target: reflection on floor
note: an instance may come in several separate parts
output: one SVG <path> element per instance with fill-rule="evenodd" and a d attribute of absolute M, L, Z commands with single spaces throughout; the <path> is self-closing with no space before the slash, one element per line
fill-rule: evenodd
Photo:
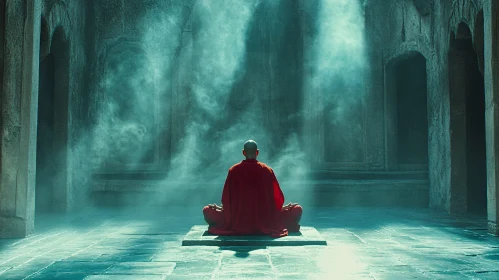
<path fill-rule="evenodd" d="M 25 239 L 0 240 L 0 279 L 243 279 L 476 279 L 499 279 L 499 238 L 486 234 L 486 222 L 483 218 L 471 217 L 454 217 L 424 209 L 419 210 L 370 208 L 322 209 L 305 209 L 302 225 L 315 227 L 328 242 L 328 246 L 278 247 L 237 247 L 181 246 L 181 241 L 192 225 L 203 223 L 201 209 L 156 210 L 156 215 L 136 211 L 116 212 L 97 210 L 71 216 L 38 217 L 37 233 Z"/>

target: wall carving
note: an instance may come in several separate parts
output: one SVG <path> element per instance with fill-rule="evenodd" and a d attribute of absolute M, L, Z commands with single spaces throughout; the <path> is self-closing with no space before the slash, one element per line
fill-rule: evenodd
<path fill-rule="evenodd" d="M 474 30 L 475 18 L 477 14 L 481 7 L 480 3 L 476 0 L 456 0 L 453 2 L 452 9 L 450 15 L 449 24 L 450 30 L 456 34 L 457 34 L 457 30 L 459 23 L 463 22 L 469 26 L 472 31 Z"/>
<path fill-rule="evenodd" d="M 54 32 L 58 26 L 64 26 L 64 32 L 65 38 L 69 40 L 71 34 L 67 31 L 72 29 L 72 24 L 65 1 L 58 1 L 52 6 L 48 15 L 47 19 L 49 30 L 49 34 L 53 35 Z"/>

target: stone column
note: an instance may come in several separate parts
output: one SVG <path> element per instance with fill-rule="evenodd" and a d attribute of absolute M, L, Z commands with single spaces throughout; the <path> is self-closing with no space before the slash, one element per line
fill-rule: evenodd
<path fill-rule="evenodd" d="M 484 4 L 484 22 L 485 30 L 484 34 L 485 50 L 485 99 L 486 107 L 485 111 L 486 117 L 486 142 L 487 164 L 487 205 L 489 232 L 499 236 L 499 230 L 498 226 L 499 220 L 499 162 L 499 103 L 498 105 L 499 92 L 499 2 L 495 0 L 486 0 Z"/>
<path fill-rule="evenodd" d="M 383 63 L 382 50 L 374 47 L 381 42 L 381 38 L 370 38 L 367 45 L 371 49 L 368 53 L 369 69 L 366 74 L 366 88 L 365 86 L 366 94 L 365 110 L 367 111 L 366 116 L 370 116 L 365 119 L 366 133 L 366 169 L 371 171 L 376 170 L 381 170 L 385 169 L 385 153 L 384 116 L 383 111 L 384 113 L 384 67 Z M 371 37 L 377 37 L 374 35 L 370 34 Z"/>
<path fill-rule="evenodd" d="M 21 1 L 7 0 L 6 5 L 5 30 L 5 48 L 4 77 L 2 103 L 1 160 L 2 170 L 0 180 L 0 237 L 24 237 L 34 232 L 34 213 L 35 199 L 34 195 L 36 164 L 36 144 L 39 58 L 41 1 Z"/>
<path fill-rule="evenodd" d="M 378 28 L 378 20 L 379 14 L 377 9 L 371 3 L 367 3 L 364 8 L 365 16 L 365 46 L 366 58 L 368 66 L 365 73 L 365 116 L 368 116 L 364 122 L 366 134 L 366 149 L 365 153 L 366 163 L 366 169 L 372 171 L 385 169 L 385 129 L 384 102 L 385 98 L 384 94 L 385 84 L 384 78 L 385 74 L 385 63 L 383 55 L 383 42 L 382 35 Z"/>

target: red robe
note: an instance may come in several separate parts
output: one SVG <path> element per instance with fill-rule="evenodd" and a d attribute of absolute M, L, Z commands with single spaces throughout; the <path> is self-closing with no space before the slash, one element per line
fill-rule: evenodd
<path fill-rule="evenodd" d="M 267 165 L 256 160 L 243 160 L 243 161 L 231 167 L 227 176 L 222 195 L 223 211 L 212 209 L 206 206 L 204 211 L 205 218 L 210 225 L 208 232 L 212 234 L 221 235 L 245 235 L 262 234 L 277 237 L 285 236 L 288 234 L 289 220 L 293 221 L 290 231 L 299 231 L 298 221 L 301 216 L 301 206 L 296 206 L 291 209 L 283 210 L 284 196 L 273 170 Z"/>

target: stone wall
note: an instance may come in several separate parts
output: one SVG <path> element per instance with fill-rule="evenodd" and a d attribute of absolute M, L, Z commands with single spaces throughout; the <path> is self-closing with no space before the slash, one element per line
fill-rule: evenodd
<path fill-rule="evenodd" d="M 192 9 L 193 1 L 101 1 L 93 3 L 94 18 L 93 27 L 95 31 L 92 49 L 94 53 L 91 63 L 92 73 L 89 110 L 92 126 L 91 137 L 88 142 L 95 146 L 92 152 L 93 168 L 97 172 L 158 171 L 163 172 L 169 163 L 171 154 L 172 138 L 179 126 L 172 126 L 172 121 L 180 112 L 173 106 L 176 81 L 174 68 L 177 64 L 182 42 L 182 35 Z M 134 108 L 127 113 L 111 109 L 116 107 Z M 140 87 L 133 86 L 135 80 L 144 84 Z M 116 130 L 121 125 L 129 130 Z M 124 144 L 122 139 L 132 139 Z M 140 155 L 129 156 L 135 151 Z M 137 134 L 141 134 L 144 138 L 137 138 Z M 143 154 L 147 155 L 143 158 L 138 158 Z M 130 63 L 134 64 L 130 69 Z"/>
<path fill-rule="evenodd" d="M 200 85 L 199 78 L 207 65 L 196 65 L 199 58 L 195 55 L 214 50 L 213 58 L 221 52 L 212 45 L 206 46 L 203 38 L 196 37 L 196 31 L 199 27 L 201 17 L 196 15 L 195 1 L 136 1 L 132 2 L 102 1 L 94 3 L 95 19 L 95 46 L 96 56 L 92 64 L 93 69 L 91 113 L 95 128 L 108 127 L 105 120 L 109 117 L 102 105 L 123 102 L 113 99 L 116 89 L 113 83 L 105 84 L 111 79 L 122 82 L 157 72 L 148 91 L 127 86 L 122 92 L 129 92 L 129 99 L 145 103 L 127 119 L 126 114 L 120 117 L 124 124 L 144 128 L 146 121 L 136 116 L 152 115 L 147 119 L 154 125 L 143 129 L 150 132 L 158 143 L 143 141 L 140 146 L 153 145 L 152 159 L 131 167 L 130 162 L 136 162 L 138 158 L 111 158 L 118 141 L 99 141 L 102 145 L 97 157 L 96 172 L 127 172 L 133 170 L 143 171 L 166 172 L 173 157 L 182 152 L 181 143 L 187 141 L 189 125 L 193 123 L 212 128 L 195 137 L 203 137 L 205 141 L 199 144 L 199 150 L 214 151 L 220 147 L 211 147 L 220 140 L 218 131 L 225 131 L 247 112 L 245 105 L 254 101 L 262 112 L 254 119 L 260 133 L 271 135 L 272 140 L 262 138 L 260 142 L 270 142 L 266 149 L 266 157 L 278 154 L 280 146 L 273 143 L 285 142 L 289 136 L 301 129 L 299 111 L 302 87 L 301 83 L 302 47 L 299 29 L 299 14 L 296 4 L 276 6 L 270 2 L 262 2 L 256 10 L 248 26 L 245 40 L 246 58 L 234 81 L 223 95 L 227 100 L 226 120 L 211 118 L 204 104 L 198 102 L 193 88 Z M 108 62 L 113 59 L 123 62 L 130 58 L 120 57 L 119 51 L 135 47 L 137 55 L 146 57 L 144 61 L 145 74 L 136 72 L 130 76 L 112 77 L 118 73 Z M 201 164 L 212 162 L 213 155 L 199 153 Z M 113 135 L 117 139 L 131 139 L 130 134 L 118 132 Z M 213 89 L 219 85 L 209 79 L 202 86 Z M 211 29 L 227 32 L 223 22 Z M 121 152 L 135 149 L 124 146 Z M 223 167 L 230 167 L 228 160 Z M 231 37 L 239 34 L 226 34 Z M 220 79 L 215 76 L 210 79 Z"/>
<path fill-rule="evenodd" d="M 368 35 L 374 46 L 371 57 L 378 63 L 372 64 L 378 68 L 373 70 L 373 74 L 379 79 L 383 77 L 379 73 L 384 73 L 391 60 L 400 58 L 412 52 L 417 52 L 424 56 L 427 62 L 428 90 L 428 126 L 429 132 L 428 147 L 429 151 L 430 207 L 443 209 L 453 212 L 466 212 L 464 188 L 466 179 L 457 174 L 463 174 L 461 159 L 463 155 L 463 150 L 458 148 L 458 144 L 452 144 L 459 140 L 464 135 L 456 136 L 456 128 L 452 139 L 451 111 L 456 109 L 451 108 L 451 99 L 449 85 L 449 70 L 449 49 L 451 32 L 456 33 L 460 22 L 466 23 L 475 34 L 475 23 L 482 6 L 482 1 L 463 0 L 455 1 L 427 1 L 405 0 L 403 1 L 394 1 L 390 4 L 381 6 L 373 1 L 369 1 L 366 11 L 366 20 L 370 21 Z M 381 99 L 387 86 L 373 80 L 372 93 Z M 390 144 L 385 149 L 386 168 L 390 168 Z M 383 108 L 381 102 L 378 102 L 379 111 L 387 112 L 387 108 Z M 389 130 L 384 141 L 390 141 Z M 390 126 L 386 123 L 385 129 L 390 130 Z M 477 53 L 483 60 L 483 54 Z"/>
<path fill-rule="evenodd" d="M 67 79 L 67 84 L 64 91 L 67 96 L 67 113 L 61 115 L 67 119 L 67 139 L 61 145 L 67 144 L 67 153 L 65 161 L 67 164 L 67 175 L 65 179 L 67 187 L 66 191 L 58 190 L 54 191 L 63 193 L 58 206 L 61 210 L 71 209 L 76 208 L 84 202 L 84 197 L 87 182 L 86 176 L 82 176 L 80 171 L 84 166 L 85 160 L 81 158 L 84 145 L 82 142 L 82 137 L 85 133 L 87 115 L 86 111 L 88 102 L 86 99 L 88 90 L 89 76 L 88 60 L 89 32 L 86 30 L 91 27 L 91 20 L 87 20 L 87 14 L 89 12 L 86 4 L 80 1 L 61 1 L 51 0 L 43 2 L 42 19 L 46 24 L 48 38 L 42 38 L 42 51 L 46 52 L 50 50 L 50 43 L 54 41 L 54 35 L 57 29 L 62 31 L 67 42 L 69 51 L 67 57 L 69 60 L 67 68 L 69 75 Z M 41 53 L 42 58 L 48 53 Z"/>
<path fill-rule="evenodd" d="M 57 58 L 67 57 L 57 65 L 65 65 L 64 68 L 56 69 L 55 73 L 61 76 L 55 79 L 57 95 L 61 97 L 63 107 L 57 109 L 53 117 L 66 119 L 58 129 L 58 134 L 63 141 L 56 144 L 58 152 L 53 154 L 63 163 L 59 167 L 57 176 L 61 183 L 49 191 L 52 195 L 53 211 L 67 211 L 73 209 L 81 197 L 79 192 L 85 182 L 72 176 L 80 167 L 80 159 L 73 156 L 78 147 L 78 140 L 84 117 L 83 91 L 86 79 L 86 56 L 85 47 L 86 9 L 82 1 L 4 1 L 6 7 L 0 11 L 5 15 L 4 51 L 2 103 L 2 128 L 1 141 L 2 145 L 0 195 L 0 236 L 24 236 L 33 232 L 35 208 L 35 197 L 37 130 L 38 87 L 40 74 L 39 61 L 49 54 L 56 51 L 51 45 L 54 35 L 59 37 L 55 45 L 64 46 L 64 56 L 59 48 Z"/>
<path fill-rule="evenodd" d="M 466 179 L 464 170 L 463 133 L 459 125 L 464 107 L 462 97 L 455 94 L 459 79 L 448 78 L 461 70 L 453 62 L 452 38 L 464 37 L 459 23 L 468 25 L 481 72 L 490 75 L 496 65 L 489 65 L 486 56 L 495 54 L 483 40 L 493 35 L 482 32 L 483 17 L 482 8 L 489 0 L 456 0 L 452 1 L 392 0 L 390 4 L 368 1 L 365 7 L 365 24 L 366 56 L 369 67 L 365 81 L 365 94 L 362 104 L 352 104 L 349 110 L 362 117 L 355 119 L 356 133 L 345 149 L 333 149 L 331 129 L 324 119 L 323 102 L 329 97 L 320 87 L 310 87 L 306 80 L 315 74 L 307 59 L 315 44 L 314 37 L 318 31 L 315 24 L 319 11 L 312 1 L 294 1 L 285 6 L 262 2 L 248 25 L 245 46 L 248 57 L 227 90 L 227 107 L 219 108 L 215 115 L 204 106 L 195 92 L 196 79 L 201 73 L 197 64 L 203 49 L 203 41 L 198 32 L 200 17 L 196 17 L 196 1 L 118 1 L 110 0 L 86 2 L 75 0 L 15 1 L 0 1 L 1 20 L 4 24 L 0 37 L 4 43 L 0 53 L 2 86 L 0 93 L 1 117 L 0 236 L 23 236 L 33 231 L 36 173 L 37 122 L 40 68 L 46 58 L 52 55 L 56 65 L 54 89 L 57 142 L 54 162 L 58 167 L 57 182 L 51 192 L 52 210 L 67 211 L 81 208 L 88 200 L 94 173 L 113 173 L 115 181 L 131 171 L 162 179 L 162 174 L 171 171 L 171 161 L 182 149 L 182 143 L 198 138 L 203 140 L 192 156 L 199 160 L 199 166 L 209 165 L 212 158 L 221 154 L 225 164 L 233 163 L 238 144 L 224 143 L 223 147 L 215 147 L 222 131 L 230 131 L 244 139 L 244 129 L 231 127 L 233 120 L 244 123 L 240 116 L 248 112 L 247 105 L 253 102 L 261 111 L 254 120 L 261 127 L 262 145 L 267 148 L 267 159 L 281 159 L 275 163 L 286 166 L 296 157 L 279 157 L 281 144 L 297 133 L 306 153 L 306 161 L 321 169 L 378 171 L 429 170 L 429 207 L 455 212 L 466 212 Z M 425 60 L 427 85 L 428 165 L 399 163 L 397 103 L 393 93 L 393 76 L 400 63 L 421 55 Z M 489 203 L 489 214 L 497 212 L 496 198 L 493 138 L 494 133 L 493 96 L 487 96 Z M 201 133 L 190 134 L 188 126 L 197 123 Z M 338 137 L 352 130 L 340 126 L 336 132 Z M 130 72 L 120 73 L 122 67 L 142 72 L 130 76 Z M 487 10 L 485 23 L 491 25 L 489 15 L 497 12 Z M 133 174 L 125 178 L 132 184 L 138 182 Z M 222 24 L 219 29 L 230 37 L 227 27 Z M 492 77 L 485 80 L 490 89 Z"/>

